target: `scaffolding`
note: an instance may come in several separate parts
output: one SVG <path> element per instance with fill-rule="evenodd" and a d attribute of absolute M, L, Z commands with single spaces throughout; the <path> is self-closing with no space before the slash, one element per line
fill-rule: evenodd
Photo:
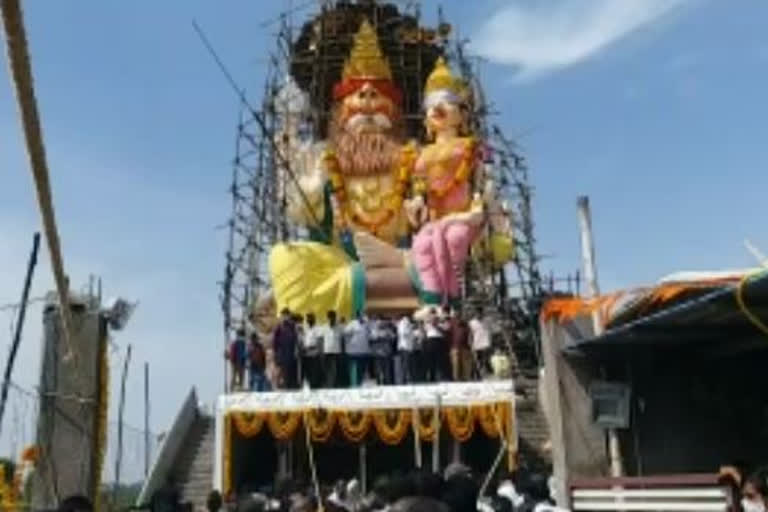
<path fill-rule="evenodd" d="M 439 12 L 437 28 L 427 28 L 420 25 L 421 11 L 418 1 L 401 1 L 396 4 L 362 0 L 321 1 L 319 12 L 295 30 L 292 19 L 295 12 L 287 11 L 279 17 L 275 48 L 269 58 L 262 99 L 256 111 L 244 103 L 237 127 L 236 148 L 231 189 L 232 213 L 229 223 L 230 234 L 222 291 L 225 339 L 231 339 L 232 331 L 250 322 L 259 323 L 252 315 L 257 302 L 269 296 L 270 286 L 266 264 L 270 248 L 277 242 L 306 237 L 306 230 L 290 222 L 287 215 L 286 180 L 292 179 L 293 174 L 281 148 L 281 139 L 289 128 L 306 140 L 324 140 L 331 113 L 332 86 L 340 78 L 342 68 L 362 19 L 367 18 L 377 30 L 382 49 L 388 58 L 394 79 L 403 92 L 403 114 L 407 137 L 421 141 L 424 135 L 422 105 L 423 87 L 439 56 L 445 56 L 472 86 L 474 96 L 472 122 L 474 130 L 488 147 L 483 173 L 493 175 L 512 221 L 516 250 L 515 261 L 501 269 L 493 269 L 489 262 L 475 261 L 468 268 L 465 283 L 466 303 L 497 311 L 514 328 L 516 340 L 538 345 L 538 312 L 543 296 L 548 293 L 540 272 L 532 210 L 532 191 L 527 165 L 517 146 L 494 122 L 493 108 L 487 101 L 475 69 L 475 63 L 465 50 L 465 42 L 453 39 L 451 27 Z"/>

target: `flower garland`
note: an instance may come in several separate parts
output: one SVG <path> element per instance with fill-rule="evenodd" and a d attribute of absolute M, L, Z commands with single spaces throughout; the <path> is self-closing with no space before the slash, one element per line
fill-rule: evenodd
<path fill-rule="evenodd" d="M 101 477 L 105 459 L 107 438 L 107 429 L 109 402 L 109 361 L 107 349 L 107 338 L 106 327 L 104 333 L 99 342 L 98 354 L 99 374 L 99 386 L 98 401 L 94 413 L 95 431 L 95 446 L 92 455 L 92 477 L 91 486 L 94 506 L 94 510 L 100 510 L 100 497 Z"/>
<path fill-rule="evenodd" d="M 0 463 L 0 509 L 10 512 L 16 510 L 16 499 L 15 492 L 12 485 L 9 485 L 6 479 L 6 466 Z"/>
<path fill-rule="evenodd" d="M 338 415 L 332 411 L 324 409 L 315 409 L 308 411 L 305 415 L 305 419 L 311 435 L 312 440 L 316 442 L 325 442 L 329 440 L 333 432 L 336 425 Z"/>
<path fill-rule="evenodd" d="M 395 191 L 395 196 L 391 204 L 384 210 L 383 215 L 378 215 L 375 220 L 366 219 L 354 213 L 351 220 L 358 224 L 363 226 L 369 231 L 375 234 L 392 220 L 401 209 L 409 184 L 412 170 L 418 155 L 415 143 L 411 142 L 402 148 L 395 172 L 396 176 Z M 343 229 L 347 227 L 347 198 L 345 178 L 341 172 L 335 152 L 329 149 L 324 152 L 322 159 L 330 180 L 332 193 L 336 207 L 335 217 L 338 217 L 338 226 Z"/>
<path fill-rule="evenodd" d="M 443 416 L 450 432 L 454 439 L 459 442 L 466 442 L 473 436 L 475 429 L 475 417 L 472 411 L 469 407 L 451 407 L 444 410 Z"/>
<path fill-rule="evenodd" d="M 225 498 L 229 497 L 232 489 L 232 458 L 231 454 L 232 444 L 232 424 L 234 423 L 234 419 L 230 417 L 226 417 L 224 423 L 224 444 L 222 452 L 223 482 L 222 490 Z"/>
<path fill-rule="evenodd" d="M 412 413 L 408 410 L 377 410 L 373 412 L 373 422 L 379 437 L 385 444 L 393 446 L 399 445 L 408 432 L 412 422 Z M 394 420 L 393 424 L 390 420 Z"/>
<path fill-rule="evenodd" d="M 468 180 L 473 170 L 477 155 L 477 140 L 471 137 L 466 140 L 463 157 L 454 175 L 452 180 L 448 182 L 445 186 L 431 190 L 437 198 L 442 199 L 451 192 L 454 188 L 463 184 Z"/>
<path fill-rule="evenodd" d="M 437 431 L 437 427 L 435 419 L 435 413 L 434 409 L 419 409 L 416 417 L 414 421 L 417 423 L 417 427 L 419 430 L 419 438 L 423 441 L 431 442 L 435 439 Z"/>
<path fill-rule="evenodd" d="M 291 411 L 289 412 L 274 412 L 269 414 L 267 418 L 267 422 L 271 432 L 275 439 L 282 440 L 287 440 L 293 437 L 296 431 L 301 424 L 302 418 L 302 412 Z"/>
<path fill-rule="evenodd" d="M 232 413 L 232 418 L 239 433 L 245 437 L 255 437 L 261 432 L 265 419 L 264 415 L 259 413 L 241 412 Z"/>
<path fill-rule="evenodd" d="M 360 411 L 343 411 L 339 413 L 339 423 L 342 431 L 348 441 L 353 442 L 360 442 L 365 438 L 370 428 L 372 421 L 372 415 L 366 412 Z"/>

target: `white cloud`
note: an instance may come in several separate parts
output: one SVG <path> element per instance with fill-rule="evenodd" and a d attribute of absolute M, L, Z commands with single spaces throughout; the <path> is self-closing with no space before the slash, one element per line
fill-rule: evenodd
<path fill-rule="evenodd" d="M 637 31 L 650 26 L 693 0 L 539 0 L 530 2 L 517 1 L 500 9 L 482 26 L 473 39 L 473 50 L 490 61 L 515 67 L 518 79 L 526 79 L 568 67 L 589 59 L 612 44 Z"/>

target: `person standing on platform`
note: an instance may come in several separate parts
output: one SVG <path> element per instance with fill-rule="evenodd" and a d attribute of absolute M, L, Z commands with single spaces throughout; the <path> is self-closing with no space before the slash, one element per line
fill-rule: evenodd
<path fill-rule="evenodd" d="M 281 313 L 281 320 L 275 329 L 273 335 L 273 346 L 275 361 L 280 373 L 280 387 L 284 389 L 298 389 L 297 362 L 298 336 L 297 327 L 289 310 L 286 308 Z"/>
<path fill-rule="evenodd" d="M 246 336 L 245 329 L 239 328 L 236 332 L 235 338 L 230 344 L 227 355 L 230 362 L 232 377 L 231 375 L 230 390 L 232 392 L 243 389 L 245 384 L 244 380 L 246 357 Z"/>
<path fill-rule="evenodd" d="M 425 340 L 422 354 L 423 358 L 424 380 L 429 383 L 439 382 L 445 378 L 442 367 L 441 360 L 443 348 L 446 344 L 444 340 L 444 334 L 438 324 L 438 320 L 437 312 L 431 308 L 425 321 Z"/>
<path fill-rule="evenodd" d="M 406 314 L 402 316 L 397 325 L 397 333 L 398 337 L 396 363 L 396 384 L 410 384 L 414 383 L 414 344 L 414 326 L 409 315 Z"/>
<path fill-rule="evenodd" d="M 258 336 L 255 332 L 250 335 L 250 342 L 248 348 L 248 352 L 249 390 L 258 392 L 269 391 L 271 387 L 266 376 L 266 357 L 265 350 L 259 341 Z"/>
<path fill-rule="evenodd" d="M 438 327 L 442 334 L 443 340 L 440 346 L 439 357 L 439 364 L 441 375 L 441 381 L 450 381 L 453 374 L 451 360 L 451 350 L 453 334 L 456 327 L 456 317 L 453 310 L 447 306 L 443 306 L 439 314 L 438 323 Z"/>
<path fill-rule="evenodd" d="M 303 356 L 302 363 L 304 371 L 304 379 L 312 389 L 320 388 L 322 384 L 322 372 L 321 368 L 322 356 L 322 352 L 324 341 L 324 334 L 322 328 L 316 324 L 316 318 L 314 313 L 307 313 L 306 320 L 307 324 L 303 339 Z"/>
<path fill-rule="evenodd" d="M 383 317 L 379 317 L 374 319 L 371 323 L 371 330 L 370 345 L 373 358 L 374 375 L 378 385 L 387 385 L 392 384 L 393 380 L 392 375 L 392 361 L 394 353 L 394 346 L 396 342 L 396 336 L 389 320 Z"/>
<path fill-rule="evenodd" d="M 322 326 L 323 348 L 323 360 L 322 369 L 324 376 L 324 385 L 328 388 L 336 388 L 341 387 L 339 375 L 342 365 L 343 335 L 343 328 L 337 322 L 336 311 L 329 311 L 327 314 L 328 325 Z"/>
<path fill-rule="evenodd" d="M 365 378 L 367 362 L 371 354 L 370 347 L 370 335 L 368 323 L 363 316 L 362 312 L 358 312 L 355 318 L 345 327 L 346 345 L 346 354 L 348 358 L 349 383 L 350 387 L 360 387 Z"/>
<path fill-rule="evenodd" d="M 475 374 L 480 381 L 490 373 L 490 360 L 492 352 L 491 333 L 487 320 L 484 318 L 482 309 L 478 308 L 469 322 L 469 326 L 471 334 L 471 346 L 476 358 L 478 368 L 476 370 Z"/>
<path fill-rule="evenodd" d="M 451 348 L 450 353 L 452 372 L 452 377 L 454 381 L 467 381 L 471 379 L 473 364 L 473 359 L 470 347 L 470 332 L 468 324 L 461 314 L 452 316 L 450 335 Z"/>

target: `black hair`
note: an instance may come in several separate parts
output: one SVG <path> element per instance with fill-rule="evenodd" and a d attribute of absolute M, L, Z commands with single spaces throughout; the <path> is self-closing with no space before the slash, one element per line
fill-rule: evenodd
<path fill-rule="evenodd" d="M 74 495 L 66 498 L 62 501 L 58 509 L 58 512 L 93 512 L 93 504 L 88 498 L 82 495 Z"/>
<path fill-rule="evenodd" d="M 744 482 L 744 486 L 748 483 L 752 485 L 757 492 L 765 501 L 768 501 L 768 468 L 763 467 L 756 470 L 748 476 Z"/>
<path fill-rule="evenodd" d="M 206 507 L 209 512 L 214 512 L 218 511 L 222 508 L 223 502 L 221 494 L 216 490 L 212 490 L 209 494 L 206 501 Z"/>

